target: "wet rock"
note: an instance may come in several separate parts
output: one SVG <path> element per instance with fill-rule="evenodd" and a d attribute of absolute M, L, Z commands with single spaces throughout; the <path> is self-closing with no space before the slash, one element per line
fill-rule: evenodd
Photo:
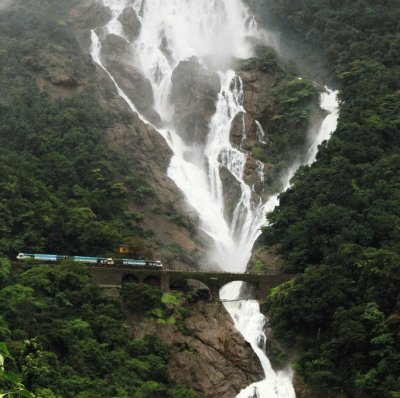
<path fill-rule="evenodd" d="M 261 162 L 252 157 L 248 157 L 246 163 L 244 173 L 244 179 L 247 184 L 255 189 L 255 185 L 259 182 L 261 182 L 260 169 Z"/>
<path fill-rule="evenodd" d="M 143 330 L 151 331 L 158 334 L 162 340 L 170 342 L 171 352 L 169 367 L 171 378 L 176 382 L 192 388 L 209 398 L 233 398 L 244 388 L 252 383 L 263 379 L 263 372 L 259 361 L 251 347 L 234 327 L 232 320 L 221 303 L 205 303 L 201 301 L 191 306 L 191 314 L 179 328 L 175 325 L 143 325 L 133 320 L 129 323 L 135 337 L 143 337 Z"/>
<path fill-rule="evenodd" d="M 242 78 L 244 92 L 243 105 L 245 112 L 238 113 L 233 120 L 230 133 L 230 141 L 233 146 L 248 154 L 243 177 L 244 181 L 252 188 L 255 194 L 265 197 L 265 184 L 260 175 L 260 170 L 261 162 L 254 158 L 252 155 L 253 148 L 256 149 L 264 148 L 266 144 L 260 141 L 259 127 L 257 126 L 257 122 L 261 124 L 264 130 L 269 131 L 271 120 L 276 111 L 272 91 L 277 82 L 276 78 L 268 74 L 263 73 L 259 71 L 237 71 L 237 74 Z M 266 175 L 272 165 L 266 164 L 264 167 L 264 174 Z M 259 201 L 255 196 L 254 201 Z"/>
<path fill-rule="evenodd" d="M 240 184 L 237 180 L 225 167 L 220 167 L 220 177 L 224 187 L 224 195 L 225 211 L 225 215 L 226 219 L 231 220 L 234 211 L 236 206 L 237 202 L 241 195 L 241 188 Z"/>
<path fill-rule="evenodd" d="M 244 107 L 247 113 L 244 115 L 244 119 L 246 130 L 246 140 L 242 145 L 245 150 L 250 150 L 254 145 L 259 144 L 257 133 L 257 128 L 256 121 L 258 121 L 263 127 L 268 132 L 271 124 L 271 119 L 276 113 L 276 105 L 273 100 L 272 91 L 274 87 L 277 83 L 277 79 L 271 76 L 261 72 L 256 72 L 238 71 L 238 75 L 242 78 L 244 91 Z M 237 133 L 238 124 L 234 124 L 231 133 L 231 137 L 235 140 Z"/>
<path fill-rule="evenodd" d="M 146 117 L 153 124 L 158 125 L 161 121 L 159 116 L 153 108 L 154 102 L 153 90 L 150 81 L 134 66 L 125 61 L 131 56 L 131 46 L 122 38 L 113 34 L 107 35 L 103 43 L 101 55 L 103 63 L 115 79 L 120 88 L 121 88 L 132 102 L 140 113 Z"/>
<path fill-rule="evenodd" d="M 108 70 L 112 73 L 117 83 L 137 108 L 139 112 L 156 124 L 160 123 L 160 116 L 153 110 L 154 98 L 152 88 L 150 81 L 143 76 L 138 69 L 129 65 L 117 62 L 113 62 L 108 66 Z"/>
<path fill-rule="evenodd" d="M 141 27 L 141 23 L 135 11 L 132 7 L 128 7 L 119 15 L 118 19 L 122 25 L 124 34 L 130 42 L 133 42 L 138 36 L 140 32 Z"/>
<path fill-rule="evenodd" d="M 172 52 L 169 47 L 168 41 L 165 36 L 164 36 L 161 41 L 161 43 L 159 47 L 160 51 L 163 53 L 167 60 L 170 65 L 172 66 L 174 62 L 173 56 Z"/>
<path fill-rule="evenodd" d="M 220 89 L 220 81 L 217 74 L 206 69 L 198 62 L 197 58 L 193 57 L 188 60 L 180 62 L 172 76 L 172 85 L 171 100 L 175 107 L 174 120 L 177 130 L 185 142 L 191 144 L 195 143 L 204 144 L 208 133 L 208 124 L 216 109 L 215 105 L 217 96 Z"/>
<path fill-rule="evenodd" d="M 101 57 L 103 63 L 107 67 L 113 62 L 124 62 L 132 56 L 132 51 L 130 45 L 126 40 L 119 36 L 114 34 L 107 34 L 102 42 Z"/>
<path fill-rule="evenodd" d="M 252 146 L 260 144 L 257 134 L 257 128 L 256 119 L 249 113 L 245 113 L 239 112 L 235 117 L 232 122 L 230 134 L 230 142 L 237 148 L 239 148 L 244 151 L 251 151 Z"/>
<path fill-rule="evenodd" d="M 245 140 L 247 132 L 246 133 L 245 115 L 243 112 L 239 112 L 233 119 L 230 133 L 230 141 L 234 146 L 238 148 L 241 147 L 242 142 Z"/>

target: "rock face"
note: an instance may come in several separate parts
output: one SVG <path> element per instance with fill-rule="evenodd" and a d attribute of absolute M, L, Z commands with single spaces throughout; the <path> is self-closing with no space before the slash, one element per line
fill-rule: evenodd
<path fill-rule="evenodd" d="M 241 113 L 236 116 L 233 122 L 231 132 L 231 142 L 237 146 L 245 150 L 250 150 L 256 144 L 264 144 L 260 140 L 256 120 L 268 134 L 270 131 L 270 121 L 276 112 L 273 98 L 271 92 L 278 82 L 277 79 L 270 75 L 257 71 L 250 72 L 238 70 L 237 73 L 241 78 L 243 83 L 244 97 L 243 105 L 246 111 L 245 115 Z M 244 126 L 246 131 L 245 137 L 243 137 L 243 132 Z"/>
<path fill-rule="evenodd" d="M 133 42 L 138 36 L 140 32 L 141 27 L 141 23 L 136 14 L 136 13 L 132 7 L 126 7 L 118 19 L 121 23 L 123 28 L 124 35 L 127 37 L 130 42 Z"/>
<path fill-rule="evenodd" d="M 50 52 L 43 50 L 40 57 L 46 73 L 38 73 L 37 80 L 39 87 L 55 98 L 68 96 L 83 92 L 96 97 L 103 112 L 109 114 L 109 126 L 103 133 L 103 142 L 112 153 L 125 162 L 127 173 L 140 182 L 137 187 L 129 188 L 128 197 L 128 211 L 139 216 L 140 228 L 148 235 L 142 239 L 155 258 L 159 258 L 171 268 L 183 270 L 198 268 L 200 263 L 199 259 L 204 258 L 209 239 L 195 228 L 198 224 L 197 215 L 186 206 L 181 192 L 167 175 L 167 171 L 172 154 L 167 144 L 161 135 L 132 112 L 125 100 L 121 98 L 108 74 L 93 62 L 89 53 L 90 45 L 90 30 L 105 24 L 111 16 L 108 8 L 93 0 L 82 0 L 77 6 L 71 9 L 65 22 L 67 27 L 74 35 L 77 41 L 75 53 L 59 48 Z M 105 33 L 102 29 L 96 29 L 96 33 L 106 41 L 103 45 L 102 62 L 111 70 L 120 86 L 138 106 L 139 110 L 150 120 L 156 124 L 159 118 L 152 108 L 153 96 L 149 82 L 136 70 L 125 62 L 126 57 L 131 55 L 128 42 L 114 35 L 104 37 Z M 68 83 L 71 77 L 77 79 L 77 85 Z M 128 21 L 130 10 L 124 12 L 124 20 Z"/>
<path fill-rule="evenodd" d="M 195 212 L 186 206 L 182 194 L 166 174 L 170 161 L 171 153 L 165 141 L 153 128 L 142 121 L 119 95 L 109 75 L 92 61 L 89 54 L 90 42 L 90 29 L 95 29 L 103 44 L 101 58 L 103 63 L 114 77 L 116 82 L 146 119 L 156 126 L 160 126 L 160 117 L 153 109 L 154 95 L 149 81 L 131 62 L 135 52 L 129 42 L 134 40 L 140 32 L 140 23 L 132 7 L 127 7 L 119 18 L 128 41 L 95 26 L 104 26 L 111 17 L 110 10 L 94 0 L 82 0 L 71 12 L 66 22 L 72 29 L 83 55 L 71 62 L 63 55 L 53 60 L 43 55 L 47 75 L 38 76 L 38 85 L 55 96 L 69 95 L 90 90 L 96 95 L 104 111 L 110 114 L 110 125 L 104 133 L 104 141 L 112 151 L 126 159 L 128 173 L 137 176 L 146 183 L 134 188 L 140 192 L 129 192 L 129 211 L 139 214 L 141 227 L 146 231 L 148 241 L 154 253 L 171 267 L 180 269 L 199 268 L 199 259 L 203 258 L 210 240 L 198 230 L 199 221 Z M 268 137 L 277 136 L 272 129 L 271 121 L 277 114 L 277 105 L 271 91 L 281 84 L 282 79 L 271 73 L 263 72 L 256 68 L 250 69 L 242 64 L 237 72 L 243 81 L 245 113 L 236 116 L 231 129 L 231 143 L 248 154 L 243 178 L 253 189 L 255 202 L 267 196 L 266 179 L 276 177 L 274 166 L 261 156 L 268 145 Z M 182 62 L 176 67 L 172 76 L 171 99 L 174 106 L 173 123 L 185 143 L 189 144 L 185 156 L 195 159 L 199 152 L 204 150 L 210 120 L 215 113 L 217 96 L 220 89 L 220 80 L 218 74 L 201 65 L 195 57 Z M 225 185 L 224 196 L 226 207 L 226 218 L 230 219 L 241 190 L 238 182 L 221 167 L 221 177 Z M 160 38 L 160 50 L 168 56 L 170 50 L 166 39 Z M 142 195 L 140 202 L 134 198 L 135 194 Z M 265 139 L 261 136 L 265 130 Z"/>
<path fill-rule="evenodd" d="M 263 124 L 268 122 L 275 111 L 274 104 L 272 97 L 272 90 L 278 82 L 277 78 L 274 77 L 269 74 L 263 73 L 259 71 L 238 71 L 238 75 L 242 78 L 244 89 L 244 107 L 248 115 L 254 119 L 252 120 L 257 120 Z"/>
<path fill-rule="evenodd" d="M 276 112 L 274 102 L 272 98 L 271 91 L 278 82 L 273 76 L 257 71 L 252 72 L 242 71 L 237 72 L 243 81 L 244 97 L 244 106 L 246 113 L 237 115 L 232 125 L 231 132 L 231 142 L 242 150 L 251 152 L 253 147 L 257 146 L 263 148 L 268 142 L 261 138 L 260 126 L 268 135 L 273 133 L 270 129 L 270 121 Z M 260 163 L 253 157 L 248 157 L 248 161 L 245 168 L 245 180 L 250 186 L 254 186 L 255 191 L 261 195 L 263 188 L 263 183 L 260 179 L 259 173 L 262 169 L 265 176 L 273 166 L 267 162 L 261 170 Z M 246 135 L 243 137 L 243 129 L 245 126 Z"/>
<path fill-rule="evenodd" d="M 185 207 L 182 195 L 176 186 L 169 178 L 166 173 L 172 155 L 165 141 L 158 132 L 141 120 L 138 115 L 131 112 L 125 101 L 116 94 L 111 98 L 106 99 L 110 92 L 114 92 L 114 88 L 105 72 L 99 74 L 98 78 L 101 86 L 103 107 L 110 112 L 123 112 L 123 120 L 114 122 L 104 134 L 104 140 L 109 148 L 124 158 L 127 166 L 133 175 L 138 176 L 144 181 L 151 190 L 152 194 L 139 201 L 133 197 L 129 201 L 129 208 L 131 212 L 144 215 L 141 225 L 145 230 L 152 231 L 153 236 L 150 242 L 150 250 L 172 269 L 184 270 L 199 267 L 199 258 L 203 258 L 208 239 L 194 227 L 198 224 L 197 217 L 191 210 Z"/>
<path fill-rule="evenodd" d="M 101 58 L 106 67 L 114 62 L 125 63 L 127 58 L 132 57 L 131 48 L 128 42 L 119 36 L 114 34 L 107 34 L 102 41 Z M 99 29 L 99 34 L 102 35 L 101 29 Z"/>
<path fill-rule="evenodd" d="M 172 83 L 171 100 L 175 107 L 175 112 L 173 120 L 178 132 L 186 143 L 204 145 L 208 130 L 208 124 L 216 109 L 215 104 L 218 93 L 220 89 L 220 81 L 217 74 L 206 69 L 198 62 L 197 58 L 193 57 L 188 60 L 181 62 L 176 68 L 172 76 Z"/>
<path fill-rule="evenodd" d="M 144 325 L 132 320 L 130 324 L 134 337 L 143 337 L 144 331 L 158 334 L 162 340 L 170 342 L 172 351 L 169 364 L 170 374 L 174 381 L 194 389 L 208 398 L 231 398 L 237 395 L 243 388 L 256 381 L 263 379 L 263 372 L 259 361 L 250 346 L 236 330 L 230 317 L 223 307 L 221 303 L 209 303 L 199 302 L 191 308 L 192 315 L 185 319 L 184 326 L 178 329 L 176 325 L 158 325 L 148 323 Z"/>
<path fill-rule="evenodd" d="M 110 34 L 105 37 L 102 47 L 101 57 L 105 66 L 115 79 L 117 83 L 135 105 L 139 112 L 156 125 L 160 123 L 160 116 L 153 110 L 154 98 L 152 87 L 150 81 L 136 68 L 127 62 L 126 59 L 133 56 L 131 53 L 131 49 L 126 41 L 117 35 Z"/>

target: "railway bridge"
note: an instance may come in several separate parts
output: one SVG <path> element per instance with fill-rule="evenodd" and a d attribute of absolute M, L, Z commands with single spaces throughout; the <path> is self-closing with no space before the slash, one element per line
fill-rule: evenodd
<path fill-rule="evenodd" d="M 108 291 L 108 293 L 115 296 L 119 295 L 119 291 L 124 283 L 131 282 L 143 283 L 155 286 L 160 287 L 163 292 L 174 290 L 188 291 L 193 290 L 203 290 L 208 289 L 211 300 L 219 300 L 219 290 L 225 285 L 231 282 L 238 281 L 246 282 L 251 286 L 252 296 L 257 299 L 264 299 L 268 294 L 271 289 L 293 278 L 293 275 L 281 274 L 255 274 L 233 273 L 202 272 L 147 269 L 134 269 L 127 267 L 119 267 L 95 266 L 90 268 L 93 277 L 100 286 Z"/>

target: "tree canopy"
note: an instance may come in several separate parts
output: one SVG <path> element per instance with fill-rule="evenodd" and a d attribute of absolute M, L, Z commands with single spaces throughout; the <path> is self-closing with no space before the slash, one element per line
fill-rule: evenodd
<path fill-rule="evenodd" d="M 398 397 L 400 393 L 400 234 L 400 93 L 399 65 L 400 43 L 399 29 L 400 1 L 364 1 L 274 0 L 264 5 L 264 10 L 286 34 L 303 39 L 326 54 L 340 91 L 340 115 L 338 127 L 330 141 L 321 144 L 315 164 L 301 168 L 293 179 L 291 188 L 280 196 L 280 206 L 268 216 L 269 224 L 263 231 L 263 242 L 267 245 L 280 243 L 286 271 L 300 274 L 294 281 L 273 291 L 268 300 L 267 307 L 273 321 L 276 336 L 301 353 L 296 365 L 299 374 L 312 386 L 316 396 L 339 397 Z"/>
<path fill-rule="evenodd" d="M 0 373 L 0 393 L 23 387 L 40 398 L 111 397 L 127 397 L 142 398 L 147 397 L 178 398 L 183 397 L 198 398 L 197 394 L 181 386 L 175 385 L 170 379 L 168 372 L 169 349 L 167 345 L 151 334 L 143 339 L 134 339 L 130 336 L 126 323 L 126 316 L 118 302 L 106 298 L 98 285 L 93 282 L 87 268 L 78 264 L 68 262 L 56 266 L 24 265 L 18 273 L 9 274 L 9 262 L 1 258 L 0 265 L 1 275 L 7 275 L 1 279 L 0 292 L 0 340 L 6 343 L 8 347 L 5 363 L 7 372 L 13 373 L 19 384 L 13 385 L 11 380 Z M 161 292 L 157 300 L 153 301 L 153 306 L 160 306 Z M 0 354 L 3 347 L 0 343 Z"/>

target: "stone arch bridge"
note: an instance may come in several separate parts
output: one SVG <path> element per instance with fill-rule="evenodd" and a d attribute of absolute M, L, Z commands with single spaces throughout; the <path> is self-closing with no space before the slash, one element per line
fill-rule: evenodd
<path fill-rule="evenodd" d="M 163 292 L 167 292 L 173 290 L 186 290 L 181 287 L 187 286 L 187 281 L 197 282 L 199 288 L 204 287 L 208 289 L 212 300 L 219 300 L 219 290 L 225 285 L 231 282 L 238 281 L 247 282 L 252 288 L 253 297 L 257 299 L 264 299 L 268 294 L 271 289 L 293 278 L 293 275 L 281 274 L 255 274 L 229 273 L 182 271 L 147 269 L 134 269 L 126 267 L 95 266 L 90 268 L 93 277 L 100 286 L 108 291 L 112 295 L 119 296 L 119 291 L 123 284 L 127 282 L 131 282 L 144 283 L 160 287 Z"/>

